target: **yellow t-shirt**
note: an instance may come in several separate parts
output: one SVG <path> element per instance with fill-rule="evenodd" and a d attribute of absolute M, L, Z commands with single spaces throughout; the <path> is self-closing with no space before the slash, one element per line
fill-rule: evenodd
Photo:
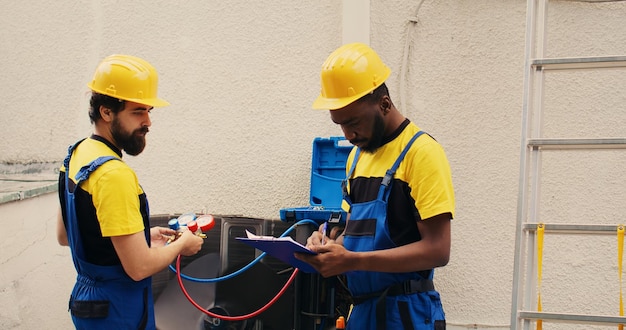
<path fill-rule="evenodd" d="M 455 204 L 454 193 L 449 163 L 442 146 L 426 133 L 416 139 L 400 164 L 394 176 L 392 188 L 388 203 L 388 221 L 390 231 L 395 242 L 400 245 L 414 241 L 415 232 L 411 233 L 406 227 L 411 225 L 415 227 L 415 220 L 426 220 L 437 215 L 448 213 L 454 218 Z M 360 152 L 359 158 L 347 188 L 352 203 L 361 203 L 376 199 L 381 182 L 385 174 L 391 167 L 410 140 L 420 129 L 414 124 L 406 120 L 389 141 L 373 153 Z M 356 152 L 355 147 L 351 152 L 347 161 L 346 172 L 348 175 Z M 349 206 L 344 202 L 343 206 L 344 210 L 349 211 Z"/>

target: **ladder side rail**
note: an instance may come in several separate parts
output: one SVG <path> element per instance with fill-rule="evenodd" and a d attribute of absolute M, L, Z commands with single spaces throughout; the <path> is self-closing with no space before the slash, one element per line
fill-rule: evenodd
<path fill-rule="evenodd" d="M 524 84 L 522 110 L 521 137 L 518 197 L 516 217 L 515 241 L 512 300 L 510 325 L 511 329 L 517 329 L 519 326 L 517 313 L 524 298 L 518 294 L 522 291 L 523 283 L 523 277 L 522 279 L 524 265 L 522 260 L 524 233 L 522 228 L 527 212 L 526 198 L 530 163 L 527 146 L 527 141 L 530 130 L 528 122 L 531 117 L 528 113 L 531 111 L 529 101 L 532 91 L 533 72 L 534 70 L 531 66 L 531 59 L 534 55 L 535 50 L 533 46 L 536 35 L 535 18 L 536 4 L 536 0 L 528 0 L 527 3 L 526 15 Z"/>
<path fill-rule="evenodd" d="M 534 12 L 537 17 L 535 21 L 536 26 L 535 30 L 536 34 L 535 43 L 536 48 L 529 59 L 532 64 L 532 58 L 544 58 L 547 45 L 547 28 L 548 10 L 549 0 L 533 0 L 535 4 L 536 11 Z"/>
<path fill-rule="evenodd" d="M 520 308 L 526 310 L 531 310 L 537 304 L 531 300 L 532 297 L 536 297 L 537 289 L 536 283 L 537 265 L 537 256 L 534 248 L 536 245 L 536 237 L 535 233 L 525 232 L 525 241 L 524 250 L 526 253 L 525 277 L 524 296 L 524 300 Z M 529 319 L 519 318 L 519 321 L 523 324 L 523 330 L 530 330 L 531 323 Z M 516 314 L 519 316 L 519 309 Z"/>
<path fill-rule="evenodd" d="M 516 222 L 515 239 L 514 264 L 512 299 L 511 324 L 511 329 L 517 329 L 518 321 L 517 313 L 519 308 L 525 304 L 527 294 L 522 294 L 524 292 L 524 274 L 528 274 L 524 270 L 531 260 L 526 260 L 526 264 L 524 264 L 524 253 L 529 254 L 527 250 L 528 246 L 527 242 L 529 234 L 523 230 L 523 226 L 528 215 L 528 200 L 526 197 L 529 192 L 529 174 L 531 165 L 530 163 L 531 159 L 527 148 L 522 147 L 522 152 L 520 158 L 520 177 L 518 191 L 517 218 Z M 525 145 L 526 138 L 522 138 L 522 143 Z"/>
<path fill-rule="evenodd" d="M 525 310 L 537 310 L 538 308 L 536 299 L 537 295 L 537 281 L 538 261 L 536 251 L 536 232 L 526 232 L 528 245 L 524 247 L 524 253 L 526 253 L 526 268 L 524 282 L 524 292 L 523 301 L 521 307 Z M 530 181 L 527 217 L 522 224 L 524 226 L 531 220 L 537 223 L 539 222 L 539 199 L 541 192 L 540 178 L 541 154 L 540 150 L 536 148 L 526 148 L 530 150 L 531 168 L 533 175 Z M 523 320 L 524 329 L 528 330 L 531 325 L 528 319 Z M 540 122 L 540 115 L 536 114 L 537 121 Z M 519 312 L 519 306 L 517 311 Z"/>
<path fill-rule="evenodd" d="M 527 140 L 526 149 L 529 155 L 530 162 L 529 183 L 527 198 L 527 216 L 523 220 L 524 225 L 530 221 L 540 223 L 540 213 L 541 179 L 542 151 L 541 149 L 529 145 Z M 527 257 L 526 275 L 524 284 L 525 288 L 524 301 L 522 308 L 528 310 L 532 309 L 537 310 L 537 281 L 538 261 L 536 251 L 536 237 L 535 233 L 528 233 L 527 246 L 525 250 Z M 533 76 L 532 87 L 534 92 L 531 99 L 532 103 L 532 111 L 528 114 L 532 114 L 530 133 L 530 138 L 538 138 L 542 136 L 543 132 L 543 114 L 544 72 L 541 67 L 533 68 Z M 524 329 L 529 330 L 532 324 L 529 320 L 524 320 Z M 542 18 L 545 20 L 545 12 L 548 8 L 543 8 L 544 13 Z M 546 7 L 548 2 L 547 0 L 543 0 Z"/>
<path fill-rule="evenodd" d="M 522 227 L 528 216 L 528 200 L 529 178 L 531 165 L 530 158 L 530 153 L 527 142 L 532 131 L 530 122 L 533 118 L 536 97 L 533 92 L 535 88 L 536 74 L 536 69 L 532 67 L 532 58 L 543 57 L 545 42 L 545 32 L 547 4 L 547 0 L 527 0 L 525 60 L 524 89 L 522 115 L 522 130 L 520 154 L 520 165 L 516 227 L 513 282 L 510 329 L 518 329 L 521 321 L 518 317 L 519 306 L 525 304 L 528 299 L 519 293 L 528 293 L 524 288 L 524 282 L 528 276 L 523 276 L 524 267 L 522 258 L 524 252 L 528 253 L 527 249 L 534 248 L 534 243 L 528 248 L 524 242 Z M 536 48 L 537 43 L 541 46 Z"/>

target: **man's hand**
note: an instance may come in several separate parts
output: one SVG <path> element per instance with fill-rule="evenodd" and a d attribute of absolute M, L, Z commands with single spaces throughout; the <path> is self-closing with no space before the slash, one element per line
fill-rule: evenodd
<path fill-rule="evenodd" d="M 188 230 L 184 230 L 182 234 L 175 242 L 182 244 L 182 248 L 180 254 L 184 256 L 189 256 L 194 255 L 199 252 L 203 245 L 204 239 Z"/>
<path fill-rule="evenodd" d="M 307 238 L 306 247 L 310 249 L 315 248 L 313 247 L 318 246 L 322 245 L 322 240 L 323 234 L 319 231 L 315 231 Z"/>
<path fill-rule="evenodd" d="M 319 226 L 318 231 L 313 232 L 307 239 L 307 245 L 306 243 L 307 248 L 311 248 L 317 245 L 322 245 L 323 238 L 324 232 L 323 224 Z M 330 231 L 329 235 L 324 239 L 327 244 L 331 240 L 336 240 L 336 243 L 342 244 L 338 239 L 339 234 L 340 235 L 344 227 L 334 226 Z"/>
<path fill-rule="evenodd" d="M 176 231 L 173 230 L 168 228 L 161 227 L 155 226 L 150 229 L 151 245 L 153 247 L 160 247 L 165 245 L 168 240 L 171 236 L 176 234 Z"/>
<path fill-rule="evenodd" d="M 313 232 L 307 239 L 306 247 L 319 254 L 314 255 L 299 253 L 295 253 L 295 257 L 312 265 L 322 276 L 327 277 L 341 274 L 347 271 L 352 270 L 348 258 L 351 256 L 356 256 L 356 254 L 351 252 L 344 248 L 342 244 L 343 238 L 341 234 L 343 227 L 335 226 L 331 229 L 328 236 L 324 238 L 324 224 L 319 226 L 318 230 Z"/>
<path fill-rule="evenodd" d="M 341 244 L 337 244 L 335 240 L 328 240 L 323 246 L 321 243 L 321 235 L 314 235 L 317 237 L 312 239 L 310 237 L 307 241 L 307 247 L 319 254 L 315 255 L 300 253 L 295 253 L 295 257 L 310 264 L 324 277 L 328 277 L 341 274 L 354 269 L 354 261 L 357 254 L 346 249 Z M 319 241 L 320 244 L 309 244 L 310 240 L 315 242 Z"/>

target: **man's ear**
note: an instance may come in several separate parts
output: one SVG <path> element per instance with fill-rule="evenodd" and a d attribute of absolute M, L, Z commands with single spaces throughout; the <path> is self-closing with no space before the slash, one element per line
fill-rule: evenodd
<path fill-rule="evenodd" d="M 111 122 L 113 117 L 112 116 L 113 113 L 112 113 L 111 109 L 101 105 L 99 109 L 100 114 L 102 118 L 105 122 Z"/>
<path fill-rule="evenodd" d="M 383 97 L 380 101 L 380 108 L 383 114 L 384 115 L 388 114 L 391 109 L 391 102 L 389 98 L 387 97 Z"/>

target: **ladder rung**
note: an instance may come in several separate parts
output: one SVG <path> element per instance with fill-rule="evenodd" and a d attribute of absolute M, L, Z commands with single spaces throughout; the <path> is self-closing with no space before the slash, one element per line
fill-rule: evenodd
<path fill-rule="evenodd" d="M 579 314 L 557 313 L 519 311 L 519 318 L 524 319 L 540 320 L 558 322 L 588 323 L 611 324 L 626 324 L 626 317 L 620 316 L 611 316 L 595 315 Z"/>
<path fill-rule="evenodd" d="M 620 225 L 607 225 L 585 224 L 544 224 L 544 230 L 548 233 L 580 234 L 615 234 L 617 230 Z M 525 223 L 523 226 L 524 230 L 529 231 L 536 231 L 538 223 Z"/>
<path fill-rule="evenodd" d="M 545 70 L 574 69 L 606 68 L 626 67 L 626 56 L 606 56 L 602 57 L 581 57 L 559 58 L 555 58 L 535 59 L 531 61 L 531 66 L 538 69 L 541 68 Z"/>
<path fill-rule="evenodd" d="M 542 139 L 528 139 L 528 146 L 533 147 L 538 147 L 544 149 L 617 149 L 626 148 L 626 138 L 606 138 L 584 139 L 563 139 L 546 138 Z"/>

